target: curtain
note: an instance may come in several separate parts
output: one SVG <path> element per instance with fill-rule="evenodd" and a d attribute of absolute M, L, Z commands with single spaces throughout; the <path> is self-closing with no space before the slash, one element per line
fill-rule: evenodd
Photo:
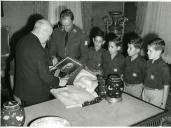
<path fill-rule="evenodd" d="M 136 17 L 142 17 L 141 18 L 141 20 L 140 20 L 137 18 L 137 25 L 141 25 L 141 27 L 139 27 L 142 37 L 144 37 L 148 35 L 149 34 L 154 33 L 164 40 L 166 44 L 165 51 L 163 55 L 163 58 L 166 62 L 171 64 L 171 28 L 171 3 L 169 2 L 148 2 L 147 5 L 142 9 L 141 7 L 143 6 L 139 6 L 139 8 L 137 8 L 137 12 L 140 11 L 142 11 L 140 15 Z"/>
<path fill-rule="evenodd" d="M 91 29 L 93 25 L 92 24 L 92 14 L 91 16 L 92 12 L 92 2 L 88 1 L 82 1 L 81 5 L 82 9 L 82 13 L 83 27 L 84 31 L 88 34 L 89 34 Z"/>
<path fill-rule="evenodd" d="M 1 3 L 1 17 L 4 17 L 3 4 L 3 0 Z"/>
<path fill-rule="evenodd" d="M 74 24 L 75 24 L 81 28 L 83 28 L 82 17 L 81 2 L 79 1 L 49 1 L 48 17 L 48 18 L 52 25 L 54 25 L 58 22 L 60 17 L 59 17 L 62 10 L 67 8 L 71 10 L 73 12 L 74 16 Z"/>
<path fill-rule="evenodd" d="M 144 21 L 144 19 L 146 11 L 147 6 L 147 2 L 140 2 L 136 3 L 137 8 L 136 17 L 136 32 L 140 34 L 141 34 L 143 29 L 142 29 Z"/>
<path fill-rule="evenodd" d="M 34 1 L 34 5 L 33 12 L 35 14 L 40 14 L 45 18 L 47 19 L 48 17 L 48 1 Z"/>

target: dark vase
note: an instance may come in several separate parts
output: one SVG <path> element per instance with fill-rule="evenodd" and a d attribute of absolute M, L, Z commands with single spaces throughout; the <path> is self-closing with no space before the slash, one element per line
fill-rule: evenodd
<path fill-rule="evenodd" d="M 107 98 L 108 102 L 112 102 L 110 103 L 121 101 L 122 99 L 122 93 L 124 88 L 124 84 L 122 80 L 118 74 L 112 74 L 110 75 L 109 75 L 106 81 L 107 91 Z"/>
<path fill-rule="evenodd" d="M 18 102 L 14 101 L 8 101 L 4 103 L 3 106 L 1 113 L 1 120 L 2 126 L 23 126 L 24 124 L 25 119 L 25 115 L 24 108 L 19 105 Z"/>

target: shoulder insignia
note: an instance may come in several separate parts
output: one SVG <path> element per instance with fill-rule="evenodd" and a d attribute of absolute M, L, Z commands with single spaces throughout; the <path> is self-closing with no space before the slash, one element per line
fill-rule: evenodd
<path fill-rule="evenodd" d="M 132 74 L 133 77 L 137 77 L 137 74 L 135 73 Z"/>
<path fill-rule="evenodd" d="M 88 41 L 85 41 L 84 44 L 86 47 L 88 45 Z"/>
<path fill-rule="evenodd" d="M 76 33 L 77 31 L 78 30 L 74 28 L 73 31 L 74 32 Z"/>
<path fill-rule="evenodd" d="M 154 80 L 155 76 L 153 75 L 151 75 L 150 78 L 152 80 Z"/>
<path fill-rule="evenodd" d="M 114 68 L 114 72 L 117 72 L 118 71 L 117 68 Z"/>

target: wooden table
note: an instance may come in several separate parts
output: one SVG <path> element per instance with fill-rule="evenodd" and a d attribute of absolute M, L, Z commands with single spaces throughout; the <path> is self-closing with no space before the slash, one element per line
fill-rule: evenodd
<path fill-rule="evenodd" d="M 147 125 L 147 121 L 149 120 L 153 121 L 153 119 L 157 119 L 155 118 L 162 115 L 166 112 L 162 109 L 157 107 L 143 101 L 127 94 L 123 92 L 123 100 L 120 102 L 111 104 L 104 100 L 99 103 L 81 108 L 77 107 L 78 108 L 70 108 L 66 109 L 64 105 L 57 99 L 52 100 L 38 104 L 28 107 L 25 108 L 26 119 L 25 122 L 24 126 L 27 126 L 30 121 L 38 117 L 50 115 L 62 117 L 66 119 L 70 122 L 72 126 L 120 126 L 141 125 Z"/>

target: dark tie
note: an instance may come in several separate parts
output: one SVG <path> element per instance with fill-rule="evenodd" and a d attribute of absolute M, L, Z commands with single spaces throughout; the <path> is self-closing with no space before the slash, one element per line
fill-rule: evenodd
<path fill-rule="evenodd" d="M 68 32 L 66 32 L 65 39 L 65 47 L 67 45 L 68 39 Z"/>

